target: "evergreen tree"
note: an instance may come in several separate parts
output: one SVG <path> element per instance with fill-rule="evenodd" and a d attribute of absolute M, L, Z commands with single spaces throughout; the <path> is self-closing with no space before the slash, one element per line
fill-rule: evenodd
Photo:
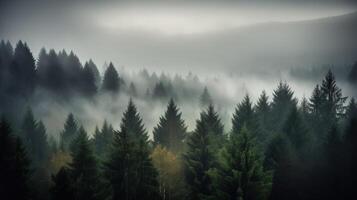
<path fill-rule="evenodd" d="M 105 172 L 107 180 L 111 183 L 112 189 L 112 200 L 121 199 L 158 199 L 159 195 L 157 177 L 158 175 L 151 161 L 148 143 L 148 137 L 141 118 L 138 113 L 135 106 L 130 99 L 127 109 L 124 114 L 122 119 L 120 131 L 115 133 L 112 150 L 109 156 L 109 161 L 105 163 Z"/>
<path fill-rule="evenodd" d="M 99 158 L 101 157 L 105 157 L 109 150 L 110 144 L 112 144 L 113 138 L 113 129 L 111 125 L 108 125 L 107 121 L 105 120 L 101 129 L 101 131 L 100 132 L 97 126 L 95 132 L 94 136 L 95 150 L 95 151 Z"/>
<path fill-rule="evenodd" d="M 25 149 L 22 145 L 21 140 L 13 136 L 10 126 L 6 120 L 2 119 L 0 123 L 0 187 L 0 193 L 2 198 L 7 199 L 31 199 L 29 188 L 30 170 L 29 171 L 30 162 L 27 157 Z"/>
<path fill-rule="evenodd" d="M 344 104 L 347 98 L 342 95 L 342 90 L 337 86 L 335 78 L 330 69 L 322 82 L 321 87 L 321 91 L 325 101 L 324 108 L 326 112 L 324 117 L 327 117 L 326 121 L 327 123 L 331 122 L 332 123 L 336 121 L 338 117 L 340 117 L 344 112 Z"/>
<path fill-rule="evenodd" d="M 274 131 L 280 131 L 286 119 L 288 114 L 290 113 L 291 109 L 297 105 L 297 100 L 294 96 L 294 92 L 291 90 L 290 86 L 286 83 L 280 82 L 277 88 L 277 89 L 274 90 L 273 95 L 273 100 L 271 104 L 272 112 L 271 111 L 272 117 L 272 125 L 274 125 Z"/>
<path fill-rule="evenodd" d="M 21 129 L 21 135 L 20 135 L 24 142 L 26 149 L 29 154 L 29 156 L 33 162 L 32 163 L 36 166 L 40 166 L 44 164 L 48 157 L 48 147 L 46 131 L 44 126 L 42 122 L 38 122 L 35 120 L 31 109 L 29 108 L 26 113 L 24 118 L 23 121 Z"/>
<path fill-rule="evenodd" d="M 86 63 L 83 69 L 81 79 L 81 84 L 82 86 L 81 91 L 84 95 L 89 96 L 93 96 L 97 91 L 96 79 L 92 68 L 90 67 L 88 63 Z"/>
<path fill-rule="evenodd" d="M 9 71 L 10 65 L 13 59 L 13 48 L 10 42 L 9 41 L 5 42 L 4 40 L 1 40 L 0 47 L 0 97 L 3 92 L 7 92 L 8 87 Z"/>
<path fill-rule="evenodd" d="M 54 200 L 65 200 L 63 199 L 70 200 L 74 200 L 76 199 L 75 192 L 72 179 L 71 178 L 70 173 L 68 168 L 62 167 L 59 171 L 55 176 L 52 176 L 52 180 L 54 184 L 54 186 L 50 189 L 52 198 Z"/>
<path fill-rule="evenodd" d="M 226 139 L 226 137 L 224 134 L 224 127 L 218 114 L 215 110 L 213 105 L 209 105 L 206 111 L 204 111 L 202 117 L 201 115 L 202 120 L 210 138 L 211 142 L 211 147 L 213 151 L 215 151 L 219 150 L 222 146 Z"/>
<path fill-rule="evenodd" d="M 346 109 L 346 117 L 349 121 L 352 118 L 354 113 L 357 113 L 357 103 L 356 103 L 354 98 L 351 98 L 351 99 Z"/>
<path fill-rule="evenodd" d="M 204 87 L 203 93 L 201 94 L 200 99 L 200 103 L 201 107 L 206 107 L 213 104 L 213 101 L 208 91 L 207 87 Z"/>
<path fill-rule="evenodd" d="M 215 199 L 225 199 L 229 200 L 242 199 L 267 199 L 270 191 L 270 174 L 263 170 L 263 163 L 262 156 L 258 153 L 258 149 L 254 138 L 245 125 L 241 129 L 239 134 L 235 134 L 231 135 L 230 140 L 225 146 L 221 154 L 221 158 L 220 167 L 219 167 L 211 173 L 214 181 L 215 191 Z"/>
<path fill-rule="evenodd" d="M 247 94 L 241 103 L 237 105 L 234 115 L 233 113 L 232 124 L 232 134 L 236 134 L 240 133 L 243 126 L 245 124 L 250 131 L 251 131 L 253 135 L 257 136 L 257 122 L 250 98 Z"/>
<path fill-rule="evenodd" d="M 12 78 L 11 85 L 12 83 L 11 90 L 12 93 L 18 95 L 24 95 L 25 97 L 29 97 L 35 89 L 36 83 L 36 68 L 35 61 L 31 52 L 29 48 L 26 43 L 19 41 L 16 46 L 12 63 L 9 70 Z"/>
<path fill-rule="evenodd" d="M 98 69 L 94 62 L 91 59 L 86 63 L 89 68 L 90 69 L 91 69 L 93 76 L 94 74 L 95 84 L 98 89 L 100 86 L 101 81 L 101 77 Z"/>
<path fill-rule="evenodd" d="M 102 85 L 102 89 L 103 91 L 114 92 L 114 93 L 119 92 L 120 88 L 120 79 L 118 73 L 112 63 L 110 63 L 104 74 L 103 82 Z"/>
<path fill-rule="evenodd" d="M 187 146 L 187 151 L 184 155 L 185 168 L 184 166 L 186 185 L 187 183 L 188 188 L 188 199 L 196 200 L 197 199 L 206 199 L 212 196 L 212 183 L 209 174 L 209 172 L 215 164 L 214 153 L 212 148 L 210 148 L 211 143 L 209 135 L 209 131 L 206 123 L 205 122 L 205 113 L 201 113 L 200 119 L 196 121 L 196 128 L 194 132 L 188 137 Z"/>
<path fill-rule="evenodd" d="M 136 87 L 135 86 L 133 82 L 131 82 L 129 88 L 129 95 L 133 98 L 138 96 Z"/>
<path fill-rule="evenodd" d="M 267 96 L 265 91 L 263 91 L 260 96 L 254 109 L 256 113 L 256 116 L 258 127 L 259 136 L 258 136 L 257 140 L 261 142 L 265 145 L 267 140 L 271 139 L 269 138 L 271 134 L 271 129 L 272 129 L 270 125 L 271 120 L 270 117 L 271 108 L 268 101 L 268 96 Z"/>
<path fill-rule="evenodd" d="M 70 147 L 70 145 L 72 141 L 76 136 L 78 130 L 78 126 L 76 122 L 72 113 L 71 112 L 68 116 L 64 125 L 64 129 L 61 133 L 61 147 L 62 151 L 68 151 Z"/>
<path fill-rule="evenodd" d="M 73 160 L 70 166 L 70 175 L 73 182 L 74 190 L 75 194 L 75 198 L 79 200 L 92 200 L 99 199 L 99 173 L 97 169 L 97 163 L 93 152 L 86 132 L 83 127 L 80 127 L 79 132 L 77 136 L 74 140 L 75 147 L 71 152 Z"/>
<path fill-rule="evenodd" d="M 158 125 L 153 129 L 154 140 L 156 144 L 159 144 L 167 148 L 171 151 L 177 153 L 177 152 L 181 152 L 183 149 L 183 141 L 186 134 L 187 127 L 185 125 L 184 121 L 181 117 L 182 114 L 179 111 L 173 99 L 171 98 L 164 116 L 160 117 L 160 120 Z"/>
<path fill-rule="evenodd" d="M 160 82 L 156 84 L 153 90 L 153 94 L 152 94 L 154 99 L 163 99 L 168 97 L 168 93 L 166 88 L 165 87 L 164 83 L 161 80 Z"/>

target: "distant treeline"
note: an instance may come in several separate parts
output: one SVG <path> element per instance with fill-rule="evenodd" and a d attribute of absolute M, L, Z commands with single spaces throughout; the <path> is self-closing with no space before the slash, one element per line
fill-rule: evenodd
<path fill-rule="evenodd" d="M 28 108 L 19 125 L 10 124 L 5 113 L 0 123 L 0 199 L 103 200 L 101 199 L 123 200 L 165 200 L 186 199 L 193 200 L 208 199 L 231 200 L 242 199 L 246 200 L 265 199 L 277 200 L 328 199 L 352 199 L 355 195 L 355 184 L 357 180 L 357 105 L 354 99 L 345 97 L 337 84 L 333 73 L 329 71 L 320 84 L 316 85 L 310 98 L 304 98 L 299 103 L 288 83 L 280 82 L 270 97 L 263 91 L 255 103 L 247 94 L 232 112 L 232 130 L 226 131 L 207 89 L 201 94 L 202 111 L 192 132 L 187 131 L 186 123 L 173 97 L 168 102 L 167 108 L 160 118 L 152 133 L 154 140 L 150 140 L 141 116 L 133 100 L 130 100 L 121 120 L 119 129 L 115 130 L 110 123 L 104 122 L 102 126 L 96 128 L 93 137 L 89 137 L 84 127 L 79 124 L 74 115 L 69 113 L 58 140 L 48 135 L 46 128 L 40 119 L 35 118 L 31 108 Z M 29 65 L 24 65 L 26 59 L 17 61 L 17 57 L 24 58 L 28 49 L 26 45 L 20 42 L 15 50 L 14 57 L 7 65 L 16 68 L 8 71 L 8 75 L 2 77 L 20 81 L 14 85 L 7 84 L 6 92 L 13 92 L 11 97 L 26 98 L 36 86 L 29 83 L 40 84 L 40 65 L 30 65 L 31 71 L 26 69 Z M 115 68 L 109 66 L 104 76 L 118 78 L 107 78 L 120 84 Z M 79 79 L 72 77 L 62 77 L 70 83 L 76 83 L 77 91 L 90 91 L 81 86 Z M 116 87 L 103 81 L 101 88 L 111 91 L 117 91 Z M 16 69 L 32 73 L 17 77 Z M 78 74 L 85 74 L 85 67 L 80 69 Z M 97 83 L 95 79 L 91 79 L 94 87 Z M 47 79 L 46 87 L 51 85 Z"/>

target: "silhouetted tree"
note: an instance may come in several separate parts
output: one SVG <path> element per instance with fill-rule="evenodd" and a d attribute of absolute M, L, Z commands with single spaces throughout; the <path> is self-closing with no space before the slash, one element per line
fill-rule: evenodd
<path fill-rule="evenodd" d="M 97 167 L 97 163 L 91 146 L 86 132 L 83 127 L 80 127 L 77 137 L 74 139 L 75 147 L 71 153 L 73 159 L 70 165 L 70 171 L 71 179 L 73 183 L 75 194 L 75 199 L 82 200 L 91 200 L 100 199 L 99 196 L 100 192 L 99 191 L 99 173 Z"/>
<path fill-rule="evenodd" d="M 148 143 L 148 137 L 141 118 L 138 113 L 135 106 L 130 99 L 127 109 L 124 114 L 122 119 L 120 131 L 115 133 L 112 150 L 109 156 L 109 160 L 105 164 L 105 172 L 107 180 L 111 183 L 112 195 L 112 200 L 123 199 L 159 199 L 159 194 L 157 178 L 158 174 L 151 161 Z"/>
<path fill-rule="evenodd" d="M 68 151 L 70 147 L 70 145 L 72 141 L 76 136 L 78 130 L 78 126 L 76 122 L 72 113 L 71 112 L 68 116 L 64 125 L 64 129 L 61 133 L 61 145 L 61 149 L 64 151 Z"/>
<path fill-rule="evenodd" d="M 268 139 L 269 141 L 271 134 L 271 117 L 270 119 L 271 113 L 271 108 L 268 101 L 268 96 L 267 96 L 265 91 L 263 91 L 260 96 L 254 109 L 256 113 L 256 117 L 258 126 L 258 130 L 259 134 L 258 138 L 258 142 L 262 142 L 265 146 Z"/>
<path fill-rule="evenodd" d="M 93 70 L 88 63 L 86 63 L 83 69 L 81 79 L 81 87 L 82 85 L 81 91 L 84 95 L 89 96 L 93 96 L 97 91 L 96 79 Z"/>
<path fill-rule="evenodd" d="M 175 103 L 173 99 L 171 98 L 164 116 L 161 116 L 160 119 L 159 124 L 155 127 L 153 131 L 154 141 L 157 144 L 159 144 L 167 148 L 171 151 L 177 153 L 177 152 L 181 152 L 183 149 L 183 141 L 185 137 L 187 128 L 185 125 L 184 121 L 181 117 L 181 114 Z"/>
<path fill-rule="evenodd" d="M 138 96 L 136 87 L 135 86 L 133 82 L 131 82 L 129 88 L 129 95 L 134 98 L 135 97 L 137 97 Z"/>
<path fill-rule="evenodd" d="M 119 92 L 120 88 L 120 79 L 118 73 L 114 67 L 112 63 L 110 63 L 104 74 L 103 82 L 102 85 L 102 89 L 103 91 L 114 92 L 114 93 Z"/>
<path fill-rule="evenodd" d="M 356 84 L 357 82 L 357 62 L 355 63 L 354 63 L 351 69 L 351 70 L 348 75 L 348 78 L 351 83 Z"/>
<path fill-rule="evenodd" d="M 205 126 L 211 141 L 210 147 L 213 151 L 217 152 L 218 149 L 222 147 L 222 146 L 225 141 L 226 137 L 224 133 L 224 126 L 218 114 L 215 110 L 213 105 L 209 105 L 207 109 L 204 111 L 202 117 L 201 115 L 201 120 L 202 120 Z"/>
<path fill-rule="evenodd" d="M 10 89 L 12 94 L 18 95 L 22 95 L 26 97 L 30 96 L 34 90 L 36 85 L 36 70 L 35 61 L 31 52 L 29 48 L 26 43 L 19 41 L 16 46 L 13 59 L 9 71 L 12 79 L 11 83 L 11 87 Z"/>
<path fill-rule="evenodd" d="M 273 95 L 273 100 L 271 104 L 272 112 L 271 111 L 272 117 L 272 123 L 274 126 L 274 130 L 276 131 L 280 131 L 280 130 L 292 108 L 296 106 L 297 104 L 297 100 L 294 96 L 294 92 L 291 90 L 290 86 L 286 83 L 280 82 L 278 85 L 277 89 L 274 90 Z"/>
<path fill-rule="evenodd" d="M 168 97 L 168 93 L 164 85 L 164 83 L 160 81 L 161 82 L 158 82 L 155 86 L 153 90 L 153 94 L 152 94 L 154 99 L 164 99 Z"/>
<path fill-rule="evenodd" d="M 184 166 L 186 185 L 187 183 L 188 188 L 188 199 L 206 199 L 212 195 L 212 183 L 211 179 L 209 175 L 209 170 L 213 167 L 215 162 L 213 149 L 209 147 L 211 144 L 208 127 L 205 121 L 205 113 L 202 111 L 200 119 L 196 121 L 196 129 L 192 134 L 188 136 L 187 145 L 187 151 L 184 155 L 185 168 Z"/>
<path fill-rule="evenodd" d="M 208 91 L 207 87 L 205 87 L 202 94 L 201 93 L 200 99 L 200 103 L 201 107 L 206 107 L 213 104 L 213 101 Z"/>
<path fill-rule="evenodd" d="M 54 200 L 65 200 L 63 199 L 70 200 L 74 200 L 76 199 L 74 186 L 73 185 L 73 181 L 72 181 L 69 169 L 62 167 L 57 174 L 52 176 L 52 180 L 54 184 L 54 186 L 50 189 L 52 198 Z"/>
<path fill-rule="evenodd" d="M 252 103 L 249 96 L 245 94 L 245 96 L 241 103 L 238 104 L 233 115 L 232 122 L 232 134 L 236 134 L 240 133 L 242 128 L 244 124 L 246 125 L 248 130 L 250 130 L 252 135 L 257 136 L 257 129 L 258 127 L 257 122 L 253 108 Z"/>
<path fill-rule="evenodd" d="M 7 199 L 31 199 L 31 196 L 29 188 L 30 171 L 29 167 L 31 162 L 27 158 L 25 149 L 22 145 L 21 140 L 17 138 L 12 135 L 10 126 L 6 120 L 2 119 L 0 123 L 0 193 L 2 198 Z"/>

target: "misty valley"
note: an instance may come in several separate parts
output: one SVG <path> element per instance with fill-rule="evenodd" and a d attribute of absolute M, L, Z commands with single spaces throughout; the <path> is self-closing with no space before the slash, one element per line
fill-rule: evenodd
<path fill-rule="evenodd" d="M 73 51 L 46 49 L 42 48 L 38 56 L 34 56 L 26 42 L 19 41 L 14 45 L 3 39 L 0 44 L 0 112 L 2 116 L 0 124 L 0 199 L 100 200 L 104 199 L 123 200 L 228 199 L 254 200 L 259 199 L 285 200 L 300 199 L 353 199 L 357 177 L 357 104 L 355 100 L 357 80 L 357 63 L 339 67 L 326 67 L 314 68 L 313 74 L 309 68 L 290 69 L 279 75 L 247 74 L 206 77 L 190 73 L 186 75 L 161 72 L 150 72 L 145 68 L 139 71 L 118 68 L 111 62 L 105 64 L 101 72 L 93 60 L 81 61 Z"/>

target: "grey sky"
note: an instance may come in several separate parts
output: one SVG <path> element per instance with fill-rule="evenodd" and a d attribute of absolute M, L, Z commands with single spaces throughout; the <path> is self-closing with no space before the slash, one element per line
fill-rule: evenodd
<path fill-rule="evenodd" d="M 228 72 L 236 68 L 262 65 L 265 54 L 260 51 L 268 46 L 260 46 L 256 41 L 262 39 L 257 31 L 268 31 L 270 35 L 269 41 L 275 39 L 280 44 L 279 37 L 271 28 L 260 28 L 247 36 L 247 30 L 251 31 L 251 26 L 264 26 L 265 23 L 298 21 L 315 19 L 346 14 L 356 10 L 356 2 L 349 0 L 336 1 L 328 0 L 302 0 L 298 1 L 288 0 L 268 0 L 212 1 L 159 0 L 151 1 L 78 1 L 34 0 L 32 1 L 2 1 L 0 5 L 0 38 L 15 42 L 20 39 L 28 42 L 36 56 L 42 46 L 49 48 L 73 50 L 84 60 L 91 58 L 100 66 L 106 61 L 112 60 L 117 65 L 135 69 L 146 67 L 153 70 L 174 71 L 180 70 L 187 71 L 199 71 L 203 69 L 214 69 L 224 67 Z M 294 33 L 297 38 L 296 42 L 287 39 L 284 46 L 292 45 L 297 46 L 301 44 L 301 34 L 308 34 L 304 32 L 299 35 Z M 304 47 L 297 47 L 288 51 L 292 57 L 299 56 Z M 277 63 L 273 61 L 279 53 L 268 56 L 272 65 L 295 64 L 286 62 Z M 313 64 L 321 62 L 316 62 L 308 60 Z M 243 58 L 236 59 L 238 55 Z"/>

